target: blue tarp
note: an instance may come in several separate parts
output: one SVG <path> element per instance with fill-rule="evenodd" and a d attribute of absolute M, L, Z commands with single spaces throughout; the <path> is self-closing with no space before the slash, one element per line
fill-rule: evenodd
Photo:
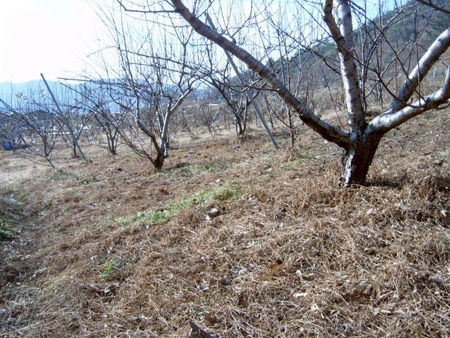
<path fill-rule="evenodd" d="M 10 151 L 14 149 L 14 144 L 11 142 L 4 142 L 2 145 L 3 150 L 8 151 Z"/>

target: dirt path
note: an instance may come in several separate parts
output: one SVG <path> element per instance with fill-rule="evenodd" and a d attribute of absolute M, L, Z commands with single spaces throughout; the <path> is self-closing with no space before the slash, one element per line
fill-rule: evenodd
<path fill-rule="evenodd" d="M 9 152 L 0 152 L 0 187 L 5 187 L 18 184 L 23 181 L 43 174 L 49 170 L 50 167 L 39 164 L 34 163 L 24 158 L 20 157 L 17 153 Z"/>

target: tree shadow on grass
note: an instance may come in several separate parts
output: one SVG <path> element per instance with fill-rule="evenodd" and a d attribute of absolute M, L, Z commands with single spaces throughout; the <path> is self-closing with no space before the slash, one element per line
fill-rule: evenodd
<path fill-rule="evenodd" d="M 439 174 L 438 175 L 432 174 L 420 177 L 408 177 L 406 174 L 401 176 L 395 177 L 375 177 L 367 181 L 367 186 L 382 187 L 398 189 L 409 186 L 426 188 L 432 190 L 442 192 L 450 192 L 450 175 L 448 174 L 445 175 Z"/>

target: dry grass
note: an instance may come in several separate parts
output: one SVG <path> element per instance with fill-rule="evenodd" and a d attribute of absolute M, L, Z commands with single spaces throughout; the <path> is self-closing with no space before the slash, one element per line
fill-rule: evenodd
<path fill-rule="evenodd" d="M 30 245 L 20 246 L 18 242 L 3 245 L 16 250 L 3 260 L 12 267 L 19 263 L 25 266 L 1 290 L 0 335 L 31 337 L 44 336 L 109 337 L 187 337 L 191 320 L 221 337 L 378 336 L 411 337 L 442 337 L 450 335 L 450 232 L 445 211 L 450 211 L 449 140 L 449 121 L 441 112 L 416 120 L 387 136 L 372 167 L 368 187 L 337 189 L 339 150 L 305 130 L 299 149 L 274 152 L 263 135 L 254 133 L 242 142 L 229 137 L 198 141 L 201 146 L 181 145 L 169 160 L 165 172 L 154 173 L 148 164 L 134 156 L 122 155 L 115 159 L 100 157 L 90 166 L 80 164 L 70 168 L 70 175 L 45 175 L 23 185 L 27 191 L 26 223 L 20 237 Z M 154 223 L 141 215 L 171 209 L 171 217 Z M 209 194 L 208 203 L 179 204 L 205 192 Z M 240 193 L 214 194 L 222 187 L 232 187 Z M 207 209 L 215 206 L 220 212 L 217 217 L 207 217 Z"/>

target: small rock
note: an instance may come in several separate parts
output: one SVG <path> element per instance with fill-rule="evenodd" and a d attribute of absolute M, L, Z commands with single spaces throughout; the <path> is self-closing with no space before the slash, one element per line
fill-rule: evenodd
<path fill-rule="evenodd" d="M 308 293 L 294 293 L 293 296 L 295 298 L 303 298 L 308 296 Z"/>
<path fill-rule="evenodd" d="M 46 268 L 43 268 L 36 270 L 32 276 L 31 279 L 34 279 L 44 274 L 46 270 Z"/>
<path fill-rule="evenodd" d="M 449 278 L 439 274 L 436 274 L 436 275 L 429 277 L 429 280 L 436 283 L 437 284 L 443 286 L 449 283 Z"/>
<path fill-rule="evenodd" d="M 371 247 L 369 248 L 365 248 L 364 251 L 366 254 L 371 255 L 375 255 L 377 252 L 376 248 Z"/>
<path fill-rule="evenodd" d="M 225 277 L 219 280 L 220 284 L 225 286 L 230 285 L 232 284 L 232 280 L 228 277 Z"/>
<path fill-rule="evenodd" d="M 297 277 L 307 281 L 310 281 L 314 279 L 314 274 L 312 273 L 304 273 L 300 270 L 298 270 L 294 273 L 298 276 Z"/>
<path fill-rule="evenodd" d="M 208 215 L 210 218 L 214 218 L 218 216 L 220 214 L 220 210 L 217 208 L 215 207 L 208 210 Z"/>
<path fill-rule="evenodd" d="M 446 227 L 450 227 L 450 212 L 449 212 L 446 210 L 441 210 L 442 220 L 444 226 Z"/>
<path fill-rule="evenodd" d="M 311 311 L 318 311 L 319 309 L 318 305 L 314 303 L 314 304 L 311 305 Z"/>
<path fill-rule="evenodd" d="M 238 270 L 237 274 L 240 275 L 244 275 L 248 273 L 248 270 L 245 268 Z"/>
<path fill-rule="evenodd" d="M 198 288 L 201 292 L 205 292 L 209 290 L 211 287 L 209 283 L 205 281 L 202 281 L 198 287 Z"/>

